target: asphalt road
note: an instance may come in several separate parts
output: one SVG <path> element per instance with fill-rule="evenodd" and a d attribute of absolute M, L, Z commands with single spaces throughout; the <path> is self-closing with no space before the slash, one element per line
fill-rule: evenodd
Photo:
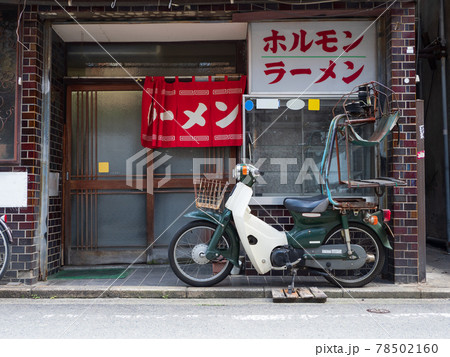
<path fill-rule="evenodd" d="M 448 338 L 450 322 L 450 300 L 411 300 L 395 299 L 371 300 L 330 299 L 324 304 L 275 304 L 269 299 L 204 299 L 198 300 L 162 299 L 0 299 L 0 313 L 1 319 L 0 334 L 1 338 L 84 338 L 88 339 L 111 338 L 148 338 L 152 339 L 171 338 L 258 338 L 262 339 L 281 338 L 315 339 L 328 338 L 405 338 L 409 339 Z M 375 313 L 369 313 L 367 309 L 377 309 Z"/>

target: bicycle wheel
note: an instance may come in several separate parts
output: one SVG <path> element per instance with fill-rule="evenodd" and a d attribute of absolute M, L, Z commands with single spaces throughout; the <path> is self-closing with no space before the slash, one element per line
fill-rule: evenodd
<path fill-rule="evenodd" d="M 362 287 L 374 279 L 381 271 L 383 267 L 385 259 L 385 253 L 384 248 L 377 235 L 368 228 L 363 225 L 355 223 L 350 223 L 349 226 L 351 244 L 355 244 L 361 246 L 370 258 L 361 268 L 349 270 L 336 270 L 326 271 L 329 275 L 324 277 L 331 283 L 339 287 Z M 332 231 L 325 240 L 325 244 L 344 244 L 345 242 L 341 232 L 342 227 L 339 226 Z"/>
<path fill-rule="evenodd" d="M 233 266 L 231 262 L 220 256 L 213 260 L 207 259 L 205 255 L 210 240 L 217 226 L 207 221 L 195 221 L 188 224 L 177 233 L 171 242 L 169 248 L 169 259 L 171 267 L 178 278 L 190 285 L 200 287 L 211 286 L 220 282 L 228 276 Z M 231 242 L 225 233 L 220 239 L 218 243 L 218 249 L 226 250 L 230 248 Z"/>
<path fill-rule="evenodd" d="M 5 228 L 0 225 L 0 278 L 1 280 L 9 267 L 9 263 L 11 258 L 11 249 L 7 234 L 4 231 Z"/>

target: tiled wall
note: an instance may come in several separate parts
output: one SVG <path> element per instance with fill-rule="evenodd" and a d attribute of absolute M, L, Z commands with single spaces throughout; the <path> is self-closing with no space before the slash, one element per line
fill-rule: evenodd
<path fill-rule="evenodd" d="M 390 142 L 390 150 L 389 154 L 390 160 L 389 171 L 391 176 L 406 181 L 408 186 L 393 188 L 390 197 L 390 204 L 393 211 L 393 227 L 395 238 L 393 242 L 394 252 L 389 252 L 389 275 L 394 278 L 395 282 L 406 283 L 418 281 L 418 256 L 417 183 L 417 167 L 416 162 L 417 158 L 416 141 L 416 83 L 415 62 L 416 58 L 415 37 L 415 9 L 413 3 L 401 3 L 393 8 L 390 14 L 390 20 L 388 24 L 388 52 L 390 59 L 392 89 L 399 94 L 399 102 L 401 110 L 401 117 L 399 121 L 400 141 Z M 409 48 L 413 50 L 412 54 L 407 53 Z"/>
<path fill-rule="evenodd" d="M 28 283 L 36 282 L 39 274 L 38 261 L 38 242 L 37 233 L 39 214 L 40 188 L 41 126 L 41 103 L 42 55 L 43 40 L 42 35 L 42 24 L 37 13 L 24 12 L 23 42 L 24 46 L 23 51 L 22 100 L 20 138 L 21 142 L 20 151 L 21 157 L 19 166 L 11 167 L 16 171 L 28 171 L 28 207 L 16 209 L 15 208 L 7 209 L 9 216 L 9 224 L 13 231 L 14 243 L 12 247 L 12 262 L 11 269 L 5 277 Z"/>
<path fill-rule="evenodd" d="M 63 79 L 65 75 L 65 44 L 53 31 L 52 36 L 53 43 L 52 46 L 52 74 L 51 83 L 52 87 L 51 100 L 51 127 L 50 138 L 51 142 L 50 153 L 50 172 L 59 174 L 58 195 L 52 196 L 49 199 L 48 233 L 47 237 L 48 241 L 48 274 L 56 273 L 61 265 L 62 253 L 62 224 L 63 220 L 62 213 L 62 183 L 64 178 L 63 169 L 63 141 L 65 114 L 65 88 Z"/>
<path fill-rule="evenodd" d="M 96 3 L 91 6 L 85 6 L 87 2 L 83 2 L 83 6 L 77 6 L 75 0 L 72 6 L 65 6 L 66 2 L 60 2 L 68 12 L 94 12 L 122 13 L 125 15 L 128 13 L 151 12 L 199 12 L 218 12 L 222 11 L 237 12 L 257 11 L 310 10 L 368 10 L 386 5 L 386 1 L 363 1 L 359 2 L 347 1 L 342 1 L 318 3 L 306 5 L 300 4 L 279 3 L 270 1 L 256 1 L 236 2 L 233 4 L 225 0 L 221 3 L 207 4 L 203 3 L 199 4 L 195 0 L 185 4 L 181 4 L 172 3 L 171 9 L 168 2 L 164 3 L 159 1 L 142 1 L 143 5 L 128 6 L 125 2 L 117 1 L 116 5 L 113 9 L 109 4 L 105 6 L 100 6 Z M 61 11 L 61 6 L 56 5 L 33 5 L 32 11 L 51 12 L 56 12 Z M 360 16 L 364 16 L 359 13 Z"/>
<path fill-rule="evenodd" d="M 416 163 L 415 116 L 415 55 L 406 53 L 408 46 L 414 47 L 414 2 L 398 1 L 384 17 L 387 33 L 387 69 L 392 88 L 399 93 L 402 112 L 400 122 L 401 142 L 389 151 L 390 163 L 390 173 L 393 177 L 407 180 L 408 186 L 394 189 L 390 194 L 390 204 L 393 212 L 395 240 L 393 244 L 395 251 L 389 255 L 388 264 L 391 278 L 398 282 L 416 282 L 418 277 Z M 1 166 L 1 170 L 27 170 L 29 175 L 28 194 L 29 199 L 27 208 L 7 210 L 14 233 L 12 268 L 7 277 L 27 283 L 37 282 L 38 276 L 38 241 L 37 234 L 39 214 L 41 135 L 41 87 L 43 56 L 43 18 L 68 18 L 67 14 L 57 5 L 45 6 L 32 5 L 24 14 L 24 27 L 23 42 L 28 48 L 23 50 L 23 67 L 21 141 L 21 161 L 19 166 Z M 386 2 L 374 1 L 351 2 L 342 1 L 338 2 L 308 5 L 293 5 L 271 2 L 254 4 L 246 3 L 203 5 L 182 5 L 169 10 L 167 5 L 123 6 L 103 6 L 71 7 L 66 9 L 80 18 L 101 19 L 139 19 L 171 16 L 175 18 L 205 18 L 218 19 L 229 18 L 235 12 L 286 10 L 354 10 L 353 16 L 365 16 L 365 10 L 384 7 Z M 62 143 L 65 99 L 63 81 L 63 44 L 57 40 L 53 44 L 54 57 L 52 78 L 51 171 L 60 172 L 62 181 Z M 62 225 L 61 196 L 50 198 L 48 242 L 49 256 L 48 273 L 56 272 L 61 263 Z M 254 208 L 258 215 L 278 228 L 288 229 L 293 225 L 288 213 L 283 207 L 278 206 L 262 209 Z M 404 78 L 409 78 L 409 84 L 405 83 Z"/>

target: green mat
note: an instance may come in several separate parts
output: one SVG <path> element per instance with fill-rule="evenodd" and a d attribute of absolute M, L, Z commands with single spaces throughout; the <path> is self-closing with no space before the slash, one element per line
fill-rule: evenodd
<path fill-rule="evenodd" d="M 49 280 L 54 279 L 117 279 L 117 278 L 121 279 L 125 278 L 130 275 L 133 270 L 131 269 L 126 270 L 119 268 L 106 268 L 104 269 L 80 269 L 62 270 L 57 273 L 52 275 L 48 277 Z"/>

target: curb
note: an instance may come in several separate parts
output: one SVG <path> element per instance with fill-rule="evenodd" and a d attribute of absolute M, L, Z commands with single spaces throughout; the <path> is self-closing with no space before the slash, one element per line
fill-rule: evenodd
<path fill-rule="evenodd" d="M 164 287 L 118 286 L 106 290 L 101 286 L 71 286 L 67 287 L 45 286 L 6 286 L 0 286 L 0 298 L 44 298 L 48 299 L 55 298 L 148 298 L 171 299 L 184 299 L 243 298 L 247 299 L 260 298 L 272 298 L 272 287 L 226 287 L 216 288 L 174 287 L 168 286 Z M 329 298 L 336 299 L 346 298 L 369 299 L 373 298 L 425 299 L 450 298 L 450 288 L 429 288 L 425 289 L 414 287 L 395 286 L 387 288 L 366 288 L 341 290 L 336 288 L 321 289 Z"/>
<path fill-rule="evenodd" d="M 31 291 L 31 287 L 21 286 L 14 287 L 8 286 L 4 286 L 0 287 L 0 298 L 31 298 L 32 296 Z"/>

